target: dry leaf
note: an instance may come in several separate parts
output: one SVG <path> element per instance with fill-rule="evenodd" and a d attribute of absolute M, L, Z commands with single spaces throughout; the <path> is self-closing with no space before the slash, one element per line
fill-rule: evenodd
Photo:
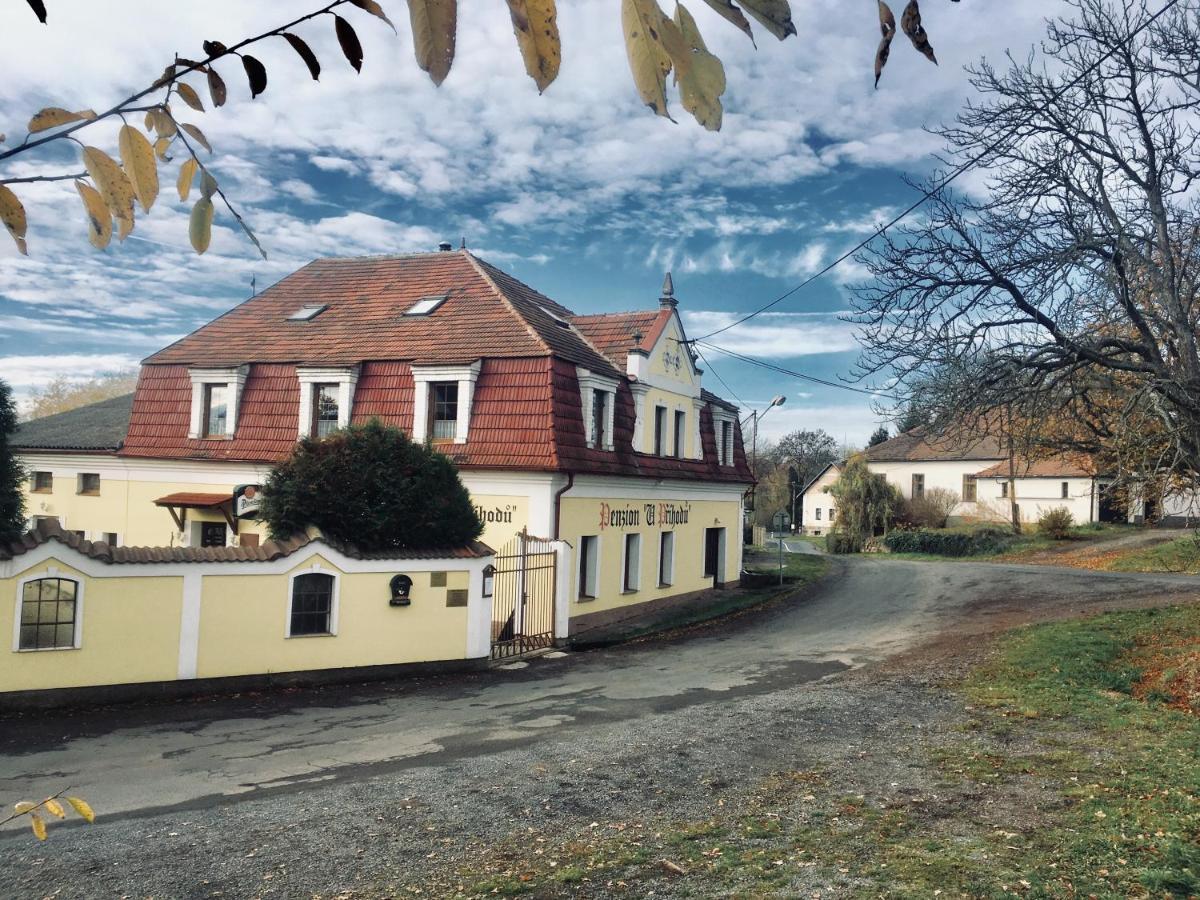
<path fill-rule="evenodd" d="M 781 41 L 790 35 L 797 33 L 792 20 L 789 0 L 737 0 L 745 11 Z"/>
<path fill-rule="evenodd" d="M 194 158 L 189 158 L 181 165 L 177 180 L 177 190 L 181 201 L 186 201 L 199 166 L 198 161 Z"/>
<path fill-rule="evenodd" d="M 134 228 L 134 189 L 125 173 L 117 163 L 103 151 L 94 147 L 85 147 L 82 154 L 84 165 L 104 200 L 106 205 L 118 222 L 118 236 L 122 241 Z"/>
<path fill-rule="evenodd" d="M 81 798 L 68 796 L 66 799 L 76 813 L 88 822 L 93 823 L 95 819 L 95 815 L 89 804 Z"/>
<path fill-rule="evenodd" d="M 408 0 L 415 55 L 419 67 L 428 73 L 435 85 L 441 85 L 451 68 L 455 52 L 457 8 L 456 0 Z"/>
<path fill-rule="evenodd" d="M 120 129 L 118 144 L 123 166 L 133 187 L 134 193 L 144 210 L 148 212 L 156 199 L 159 189 L 157 167 L 153 148 L 148 139 L 132 125 L 125 125 Z"/>
<path fill-rule="evenodd" d="M 189 228 L 189 236 L 192 246 L 198 254 L 202 254 L 208 249 L 211 239 L 211 230 L 214 213 L 214 207 L 212 201 L 207 197 L 201 197 L 194 206 L 190 217 Z"/>
<path fill-rule="evenodd" d="M 175 84 L 176 91 L 184 102 L 195 110 L 203 112 L 204 108 L 202 101 L 196 91 L 187 83 L 180 81 Z"/>
<path fill-rule="evenodd" d="M 560 68 L 561 54 L 560 36 L 557 25 L 555 0 L 507 0 L 514 30 L 527 72 L 537 85 L 539 92 L 543 92 L 555 79 Z"/>
<path fill-rule="evenodd" d="M 363 53 L 361 44 L 352 26 L 342 17 L 334 15 L 335 23 L 335 32 L 343 53 L 356 72 L 361 72 Z"/>
<path fill-rule="evenodd" d="M 723 110 L 720 98 L 726 89 L 726 79 L 722 63 L 717 57 L 708 51 L 691 14 L 682 4 L 676 4 L 675 21 L 690 57 L 687 65 L 676 65 L 676 81 L 679 85 L 681 102 L 684 108 L 694 116 L 697 122 L 710 131 L 719 131 L 722 123 Z"/>
<path fill-rule="evenodd" d="M 41 110 L 32 117 L 29 123 L 28 130 L 31 134 L 74 122 L 92 120 L 96 119 L 96 113 L 92 109 L 88 109 L 72 112 L 62 108 L 50 107 Z"/>
<path fill-rule="evenodd" d="M 739 28 L 756 44 L 750 24 L 741 10 L 730 0 L 704 0 L 708 5 L 724 18 Z"/>
<path fill-rule="evenodd" d="M 877 87 L 884 67 L 888 60 L 890 53 L 890 45 L 896 33 L 896 20 L 890 8 L 883 0 L 878 0 L 881 38 L 875 61 L 875 86 Z"/>
<path fill-rule="evenodd" d="M 302 39 L 294 34 L 284 32 L 283 36 L 305 63 L 313 80 L 318 80 L 321 68 L 319 61 L 307 43 Z"/>
<path fill-rule="evenodd" d="M 901 29 L 910 39 L 914 47 L 931 61 L 937 63 L 933 50 L 929 42 L 927 34 L 922 24 L 918 0 L 910 0 L 901 16 Z"/>
<path fill-rule="evenodd" d="M 89 240 L 92 245 L 98 249 L 105 249 L 111 241 L 112 231 L 112 217 L 110 212 L 99 192 L 86 182 L 76 180 L 74 184 L 83 202 L 88 222 Z"/>
<path fill-rule="evenodd" d="M 669 22 L 677 32 L 677 27 L 665 17 L 655 0 L 622 0 L 622 24 L 628 57 L 635 84 L 643 101 L 658 115 L 669 118 L 666 97 L 666 76 L 672 71 L 672 60 L 663 43 L 663 22 Z"/>
<path fill-rule="evenodd" d="M 27 227 L 27 220 L 25 211 L 23 206 L 17 197 L 7 186 L 0 184 L 0 220 L 6 227 L 13 238 L 20 253 L 27 256 L 27 246 L 25 238 Z"/>

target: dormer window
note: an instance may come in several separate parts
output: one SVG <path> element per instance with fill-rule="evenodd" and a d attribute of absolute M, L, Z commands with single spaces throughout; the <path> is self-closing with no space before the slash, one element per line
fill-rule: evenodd
<path fill-rule="evenodd" d="M 210 439 L 233 438 L 236 432 L 240 397 L 248 375 L 249 366 L 225 369 L 189 369 L 189 375 L 192 385 L 192 400 L 188 436 L 193 439 Z"/>
<path fill-rule="evenodd" d="M 424 297 L 418 300 L 404 312 L 404 316 L 422 316 L 430 314 L 440 306 L 449 296 L 445 294 Z"/>
<path fill-rule="evenodd" d="M 289 321 L 302 322 L 311 320 L 315 318 L 328 308 L 327 304 L 322 305 L 308 306 L 300 308 L 287 317 Z"/>
<path fill-rule="evenodd" d="M 608 418 L 608 411 L 611 401 L 609 392 L 595 388 L 592 393 L 593 400 L 592 405 L 592 426 L 593 444 L 602 447 L 607 443 L 611 443 L 611 439 L 606 430 Z"/>
<path fill-rule="evenodd" d="M 468 437 L 475 386 L 481 370 L 481 360 L 468 365 L 418 367 L 412 369 L 414 388 L 414 413 L 412 436 L 415 441 L 451 441 L 456 444 L 466 443 Z"/>
<path fill-rule="evenodd" d="M 314 368 L 297 368 L 297 374 L 300 385 L 300 400 L 298 437 L 322 438 L 349 425 L 359 371 L 357 367 L 343 368 Z"/>
<path fill-rule="evenodd" d="M 204 384 L 203 389 L 203 438 L 226 437 L 228 420 L 228 386 L 224 384 Z"/>
<path fill-rule="evenodd" d="M 438 382 L 430 385 L 430 414 L 429 433 L 433 441 L 446 440 L 454 440 L 457 436 L 459 390 L 457 382 Z"/>
<path fill-rule="evenodd" d="M 316 437 L 321 438 L 339 429 L 339 386 L 335 383 L 312 384 L 313 396 L 312 411 L 313 421 L 310 433 Z"/>
<path fill-rule="evenodd" d="M 614 449 L 614 414 L 618 383 L 615 378 L 599 375 L 577 365 L 576 370 L 580 391 L 586 445 L 590 448 L 610 451 Z"/>

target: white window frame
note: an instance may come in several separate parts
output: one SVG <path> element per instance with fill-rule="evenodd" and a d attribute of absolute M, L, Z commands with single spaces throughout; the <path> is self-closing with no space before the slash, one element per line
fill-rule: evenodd
<path fill-rule="evenodd" d="M 675 582 L 675 532 L 671 530 L 663 530 L 659 536 L 658 583 L 658 587 L 663 588 L 673 586 Z M 663 567 L 663 552 L 664 546 L 669 543 L 669 566 Z M 664 573 L 668 578 L 663 578 Z"/>
<path fill-rule="evenodd" d="M 576 372 L 581 394 L 582 412 L 586 443 L 589 448 L 610 451 L 614 450 L 614 424 L 618 385 L 617 379 L 595 373 L 585 368 L 577 366 Z M 594 392 L 598 390 L 609 393 L 604 416 L 605 420 L 603 440 L 599 447 L 594 432 L 593 413 Z"/>
<path fill-rule="evenodd" d="M 621 551 L 621 594 L 628 594 L 636 593 L 641 590 L 641 572 L 643 556 L 642 549 L 642 532 L 627 532 L 622 534 Z M 628 553 L 631 539 L 636 543 L 637 551 L 637 566 L 630 572 L 627 568 L 629 562 Z"/>
<path fill-rule="evenodd" d="M 316 385 L 327 384 L 336 384 L 338 388 L 338 429 L 349 426 L 354 396 L 360 370 L 357 366 L 348 368 L 310 367 L 297 368 L 297 375 L 301 388 L 298 427 L 298 436 L 302 438 L 312 436 L 313 414 L 313 401 Z"/>
<path fill-rule="evenodd" d="M 717 454 L 718 466 L 733 466 L 735 453 L 737 420 L 735 415 L 725 410 L 710 405 L 714 430 L 714 435 Z M 727 446 L 723 439 L 724 423 L 730 424 L 730 438 Z"/>
<path fill-rule="evenodd" d="M 189 368 L 188 373 L 192 386 L 192 397 L 188 438 L 195 439 L 222 437 L 222 435 L 205 435 L 204 408 L 204 389 L 206 385 L 226 385 L 228 395 L 227 400 L 226 429 L 223 437 L 232 438 L 236 432 L 241 395 L 248 376 L 249 368 L 246 364 L 235 368 L 205 369 Z"/>
<path fill-rule="evenodd" d="M 412 374 L 414 385 L 414 416 L 411 434 L 414 441 L 424 442 L 431 437 L 429 433 L 430 385 L 438 382 L 458 382 L 458 402 L 456 432 L 453 444 L 463 444 L 467 442 L 475 389 L 481 369 L 481 359 L 468 365 L 450 366 L 412 367 Z"/>
<path fill-rule="evenodd" d="M 284 626 L 284 639 L 300 639 L 336 637 L 338 633 L 340 605 L 340 573 L 336 570 L 325 568 L 319 563 L 314 563 L 310 566 L 290 573 L 288 581 L 286 611 Z M 297 577 L 309 574 L 317 574 L 333 576 L 330 616 L 330 629 L 328 633 L 299 635 L 291 635 L 292 610 L 294 593 L 294 583 Z"/>
<path fill-rule="evenodd" d="M 32 653 L 77 650 L 82 648 L 82 631 L 84 607 L 84 595 L 85 583 L 82 577 L 74 573 L 64 573 L 56 567 L 51 567 L 41 572 L 28 575 L 17 582 L 14 609 L 12 651 L 22 653 Z M 41 580 L 46 578 L 54 578 L 74 581 L 76 584 L 75 615 L 73 641 L 71 647 L 20 648 L 20 633 L 24 586 L 30 582 Z"/>

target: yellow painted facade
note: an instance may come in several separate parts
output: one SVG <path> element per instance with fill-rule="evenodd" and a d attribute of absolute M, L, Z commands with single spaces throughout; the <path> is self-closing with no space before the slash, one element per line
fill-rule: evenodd
<path fill-rule="evenodd" d="M 714 580 L 724 583 L 738 580 L 741 562 L 741 508 L 737 500 L 650 500 L 628 497 L 563 499 L 562 506 L 562 537 L 572 546 L 574 563 L 570 581 L 570 613 L 572 617 L 630 606 L 714 587 Z M 598 539 L 596 597 L 585 597 L 580 556 L 585 536 Z M 633 590 L 625 590 L 626 534 L 641 535 Z M 668 583 L 659 583 L 661 535 L 666 532 L 674 534 L 666 576 Z M 709 574 L 705 574 L 707 530 L 717 530 L 719 558 Z"/>
<path fill-rule="evenodd" d="M 446 607 L 447 590 L 468 588 L 468 572 L 446 573 L 446 586 L 431 587 L 431 572 L 405 572 L 413 578 L 413 596 L 419 600 L 409 607 L 391 607 L 386 601 L 393 572 L 345 573 L 320 554 L 279 575 L 215 575 L 204 578 L 197 673 L 200 678 L 360 666 L 383 665 L 399 662 L 466 658 L 467 607 Z M 336 593 L 336 634 L 288 637 L 288 600 L 292 575 L 315 570 L 338 578 Z"/>
<path fill-rule="evenodd" d="M 183 577 L 91 578 L 57 558 L 53 558 L 11 577 L 0 579 L 0 634 L 11 642 L 7 652 L 0 652 L 0 692 L 48 688 L 172 680 L 177 676 L 182 599 Z M 83 585 L 81 607 L 83 611 L 78 649 L 15 651 L 15 617 L 20 616 L 20 586 L 26 579 L 44 576 L 70 578 Z"/>

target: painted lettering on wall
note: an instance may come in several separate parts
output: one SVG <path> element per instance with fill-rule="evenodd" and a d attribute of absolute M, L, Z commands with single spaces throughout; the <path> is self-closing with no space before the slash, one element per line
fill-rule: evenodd
<path fill-rule="evenodd" d="M 665 529 L 688 523 L 690 512 L 690 504 L 669 502 L 649 503 L 639 506 L 630 504 L 622 507 L 615 507 L 606 502 L 601 502 L 599 513 L 599 527 L 602 531 L 608 528 L 637 528 L 643 525 Z"/>
<path fill-rule="evenodd" d="M 503 506 L 487 507 L 480 505 L 475 505 L 474 509 L 478 518 L 483 524 L 506 523 L 512 523 L 514 508 L 512 504 L 507 504 Z"/>

